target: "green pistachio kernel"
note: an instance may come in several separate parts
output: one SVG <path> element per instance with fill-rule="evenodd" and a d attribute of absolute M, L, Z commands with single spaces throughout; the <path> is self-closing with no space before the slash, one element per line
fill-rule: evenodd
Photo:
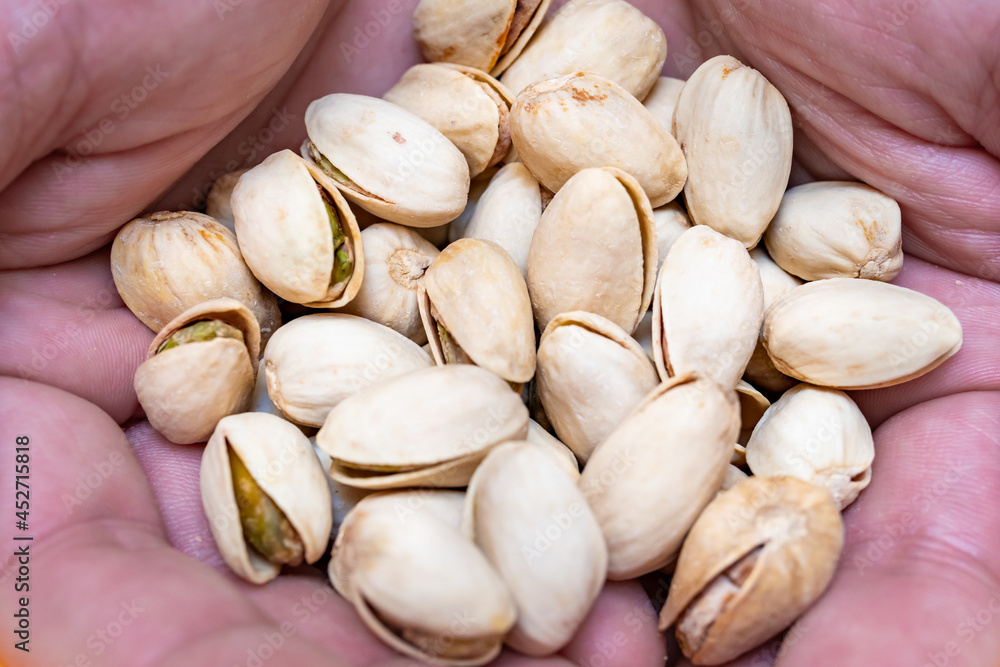
<path fill-rule="evenodd" d="M 272 564 L 297 566 L 303 562 L 304 546 L 296 531 L 282 511 L 258 485 L 241 460 L 231 448 L 228 452 L 235 495 L 244 537 L 249 544 L 262 556 Z"/>
<path fill-rule="evenodd" d="M 238 340 L 242 343 L 244 339 L 243 333 L 237 328 L 220 320 L 201 320 L 178 330 L 158 347 L 156 354 L 181 345 L 192 343 L 209 341 L 218 338 L 228 338 Z"/>

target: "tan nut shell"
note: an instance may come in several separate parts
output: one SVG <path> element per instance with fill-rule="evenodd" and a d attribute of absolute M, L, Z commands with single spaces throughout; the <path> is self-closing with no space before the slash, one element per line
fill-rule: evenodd
<path fill-rule="evenodd" d="M 757 341 L 763 314 L 763 292 L 758 268 L 741 244 L 705 226 L 696 226 L 683 233 L 673 245 L 661 269 L 654 297 L 653 329 L 654 357 L 662 379 L 696 370 L 709 376 L 727 388 L 735 387 L 746 367 Z"/>
<path fill-rule="evenodd" d="M 264 355 L 264 365 L 269 395 L 276 406 L 292 421 L 310 426 L 321 427 L 330 410 L 346 398 L 368 386 L 412 371 L 431 367 L 432 361 L 420 347 L 400 334 L 380 324 L 352 315 L 323 313 L 304 316 L 293 320 L 279 329 Z"/>
<path fill-rule="evenodd" d="M 385 93 L 383 99 L 412 112 L 436 128 L 460 150 L 467 160 L 471 177 L 475 177 L 504 157 L 510 145 L 509 128 L 509 111 L 514 99 L 503 85 L 483 71 L 451 64 L 419 64 L 410 68 L 395 86 Z"/>
<path fill-rule="evenodd" d="M 687 167 L 679 143 L 631 94 L 610 80 L 594 74 L 580 72 L 533 84 L 518 95 L 511 113 L 511 138 L 522 162 L 545 187 L 556 193 L 575 174 L 585 168 L 616 167 L 633 176 L 642 187 L 654 208 L 664 205 L 680 192 L 687 176 Z"/>
<path fill-rule="evenodd" d="M 842 277 L 890 281 L 898 274 L 903 262 L 900 207 L 894 199 L 865 184 L 833 181 L 808 183 L 787 190 L 764 238 L 768 251 L 777 264 L 786 271 L 806 280 Z"/>
<path fill-rule="evenodd" d="M 231 199 L 239 243 L 249 266 L 260 280 L 279 296 L 289 301 L 316 308 L 343 306 L 358 293 L 364 276 L 364 256 L 360 232 L 354 214 L 331 180 L 311 164 L 288 149 L 272 155 L 240 177 Z M 318 188 L 329 195 L 348 243 L 352 244 L 354 269 L 346 284 L 330 285 L 334 262 L 334 242 L 329 215 Z"/>
<path fill-rule="evenodd" d="M 215 219 L 235 234 L 235 223 L 230 202 L 231 194 L 239 179 L 248 169 L 241 169 L 224 173 L 214 181 L 206 197 L 206 214 Z"/>
<path fill-rule="evenodd" d="M 280 567 L 262 558 L 245 540 L 237 506 L 227 448 L 231 448 L 240 458 L 258 485 L 284 513 L 300 538 L 305 549 L 305 562 L 314 564 L 326 551 L 332 525 L 332 510 L 327 479 L 308 439 L 297 427 L 279 417 L 264 413 L 245 413 L 226 417 L 220 421 L 204 451 L 201 463 L 200 482 L 203 505 L 212 533 L 223 559 L 236 574 L 251 582 L 261 584 L 277 576 Z"/>
<path fill-rule="evenodd" d="M 682 234 L 693 226 L 690 219 L 680 204 L 675 201 L 653 210 L 653 217 L 657 240 L 658 255 L 657 276 L 671 247 Z"/>
<path fill-rule="evenodd" d="M 642 100 L 643 104 L 650 112 L 669 132 L 673 133 L 673 117 L 680 94 L 685 84 L 684 80 L 668 77 L 660 77 L 649 92 L 647 96 Z"/>
<path fill-rule="evenodd" d="M 312 102 L 306 111 L 305 122 L 309 139 L 324 157 L 352 181 L 354 188 L 334 182 L 352 203 L 385 220 L 413 227 L 434 227 L 442 225 L 457 217 L 466 206 L 470 183 L 468 163 L 460 151 L 441 133 L 417 115 L 385 100 L 352 94 L 332 94 Z"/>
<path fill-rule="evenodd" d="M 516 608 L 506 585 L 479 549 L 457 529 L 450 506 L 458 506 L 451 499 L 439 501 L 426 491 L 403 493 L 376 494 L 362 499 L 344 521 L 334 546 L 328 572 L 338 591 L 353 604 L 366 626 L 393 649 L 420 661 L 463 667 L 472 667 L 490 662 L 500 650 L 503 638 L 516 619 Z M 423 494 L 415 512 L 410 501 L 415 493 Z M 452 655 L 441 655 L 450 648 Z"/>
<path fill-rule="evenodd" d="M 512 442 L 494 448 L 479 467 L 470 483 L 467 501 L 475 541 L 508 585 L 518 609 L 517 621 L 505 641 L 521 654 L 540 657 L 554 654 L 569 642 L 587 615 L 604 584 L 607 565 L 607 551 L 600 528 L 576 483 L 546 451 L 529 442 Z"/>
<path fill-rule="evenodd" d="M 580 71 L 591 72 L 613 80 L 638 99 L 643 99 L 656 81 L 667 56 L 667 41 L 660 26 L 624 0 L 571 0 L 555 14 L 539 31 L 517 60 L 504 73 L 500 80 L 516 95 L 532 83 Z"/>
<path fill-rule="evenodd" d="M 789 109 L 781 93 L 758 72 L 729 56 L 717 56 L 702 64 L 691 76 L 682 91 L 675 110 L 674 132 L 683 149 L 689 173 L 683 196 L 694 224 L 706 225 L 742 243 L 748 248 L 755 246 L 778 208 L 789 178 L 792 156 L 792 123 Z"/>
<path fill-rule="evenodd" d="M 467 238 L 480 239 L 495 242 L 505 249 L 525 277 L 532 236 L 542 216 L 542 199 L 540 185 L 523 164 L 518 162 L 506 165 L 491 179 L 462 235 Z"/>
<path fill-rule="evenodd" d="M 702 513 L 686 538 L 660 619 L 661 631 L 673 625 L 695 598 L 731 565 L 758 547 L 762 548 L 752 572 L 739 591 L 711 624 L 700 650 L 690 656 L 696 664 L 718 665 L 728 661 L 755 647 L 787 627 L 820 596 L 832 577 L 843 545 L 843 526 L 838 508 L 826 490 L 790 477 L 766 478 L 750 477 L 717 497 Z"/>
<path fill-rule="evenodd" d="M 544 212 L 534 234 L 529 252 L 527 283 L 537 325 L 542 330 L 560 313 L 577 310 L 592 312 L 607 318 L 629 333 L 634 331 L 650 304 L 656 275 L 656 242 L 649 202 L 635 179 L 617 168 L 586 169 L 575 175 L 553 199 Z"/>
<path fill-rule="evenodd" d="M 721 487 L 739 430 L 739 410 L 735 394 L 704 378 L 685 376 L 672 379 L 656 388 L 595 451 L 584 469 L 579 484 L 602 528 L 609 550 L 609 580 L 626 580 L 661 568 L 674 558 L 688 529 Z"/>
<path fill-rule="evenodd" d="M 532 419 L 530 419 L 527 434 L 525 438 L 526 441 L 540 446 L 547 450 L 559 463 L 562 469 L 575 479 L 580 479 L 580 465 L 575 455 L 567 446 Z"/>
<path fill-rule="evenodd" d="M 730 464 L 726 472 L 720 492 L 720 493 L 731 488 L 743 480 L 749 477 L 744 471 L 734 465 Z"/>
<path fill-rule="evenodd" d="M 770 257 L 761 244 L 750 251 L 750 255 L 759 268 L 764 295 L 764 312 L 778 297 L 795 287 L 802 285 L 803 281 L 780 268 Z M 771 392 L 780 393 L 787 391 L 798 382 L 775 369 L 763 345 L 762 339 L 758 338 L 758 341 L 744 374 L 744 378 L 752 385 Z"/>
<path fill-rule="evenodd" d="M 526 285 L 517 267 L 503 249 L 493 242 L 473 239 L 461 239 L 446 247 L 426 272 L 420 287 L 420 313 L 435 361 L 442 366 L 445 362 L 436 323 L 440 322 L 475 364 L 510 382 L 521 383 L 529 381 L 535 374 L 535 340 L 531 306 Z M 432 318 L 431 307 L 436 310 L 439 321 Z"/>
<path fill-rule="evenodd" d="M 168 323 L 153 340 L 148 350 L 146 361 L 137 368 L 134 378 L 134 387 L 139 401 L 151 425 L 170 441 L 179 444 L 189 444 L 207 441 L 221 418 L 247 410 L 252 395 L 260 344 L 259 328 L 253 315 L 245 305 L 234 299 L 215 299 L 195 306 Z M 181 328 L 204 319 L 219 319 L 239 329 L 244 334 L 244 342 L 227 338 L 185 344 L 155 354 L 160 345 Z"/>
<path fill-rule="evenodd" d="M 777 370 L 804 382 L 843 389 L 864 389 L 894 385 L 923 375 L 944 362 L 961 348 L 963 328 L 951 310 L 933 298 L 909 289 L 876 281 L 836 278 L 807 283 L 784 294 L 766 312 L 762 329 L 763 343 Z"/>
<path fill-rule="evenodd" d="M 585 463 L 599 444 L 607 437 L 659 382 L 655 367 L 638 343 L 619 327 L 605 318 L 581 310 L 562 314 L 550 321 L 541 337 L 537 358 L 538 391 L 546 412 L 561 440 Z"/>
<path fill-rule="evenodd" d="M 747 445 L 747 463 L 754 475 L 771 477 L 790 475 L 811 483 L 828 488 L 841 509 L 846 508 L 870 482 L 872 463 L 875 455 L 872 432 L 864 416 L 851 398 L 839 390 L 800 384 L 784 394 L 763 414 Z"/>
<path fill-rule="evenodd" d="M 394 486 L 465 486 L 474 469 L 492 446 L 511 439 L 523 439 L 527 433 L 528 411 L 518 395 L 499 377 L 479 367 L 468 365 L 447 365 L 414 371 L 368 387 L 342 401 L 329 414 L 317 437 L 316 444 L 333 458 L 331 476 L 339 482 L 362 488 L 390 488 Z"/>
<path fill-rule="evenodd" d="M 258 320 L 264 343 L 282 322 L 275 297 L 259 283 L 245 262 L 234 234 L 214 219 L 202 214 L 190 212 L 158 212 L 134 219 L 119 230 L 112 247 L 111 268 L 116 288 L 127 306 L 143 323 L 155 332 L 190 308 L 212 299 L 231 297 L 244 302 Z"/>

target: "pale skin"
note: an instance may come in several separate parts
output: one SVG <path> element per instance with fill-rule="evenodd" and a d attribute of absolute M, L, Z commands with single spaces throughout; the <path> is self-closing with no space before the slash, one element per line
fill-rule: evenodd
<path fill-rule="evenodd" d="M 168 444 L 141 419 L 130 379 L 153 335 L 124 308 L 110 279 L 108 246 L 117 228 L 142 211 L 189 207 L 219 171 L 253 165 L 272 151 L 300 145 L 304 108 L 312 99 L 335 90 L 380 95 L 418 58 L 409 33 L 413 0 L 399 3 L 362 49 L 354 38 L 391 2 L 194 2 L 132 3 L 121 0 L 56 3 L 27 31 L 18 10 L 32 18 L 40 4 L 8 0 L 0 17 L 5 46 L 0 62 L 0 371 L 0 439 L 12 467 L 15 436 L 31 436 L 31 653 L 15 651 L 11 634 L 0 645 L 0 660 L 17 665 L 243 665 L 281 640 L 270 664 L 323 665 L 408 664 L 374 639 L 319 574 L 287 577 L 261 588 L 241 583 L 222 566 L 201 512 L 196 481 L 201 448 Z M 665 74 L 686 77 L 703 59 L 726 52 L 759 69 L 786 95 L 797 122 L 794 180 L 857 177 L 899 199 L 904 211 L 906 266 L 896 282 L 936 297 L 954 310 L 964 326 L 964 349 L 943 367 L 903 387 L 854 394 L 877 431 L 873 482 L 846 514 L 846 550 L 830 589 L 785 638 L 736 662 L 757 665 L 996 664 L 1000 654 L 1000 351 L 995 341 L 1000 311 L 1000 50 L 1000 7 L 989 2 L 831 3 L 768 0 L 675 2 L 633 1 L 663 26 L 670 45 Z M 559 656 L 543 661 L 505 654 L 501 665 L 661 665 L 665 649 L 648 600 L 636 584 L 609 585 L 576 638 Z M 8 557 L 1 572 L 0 616 L 12 618 L 17 564 Z M 13 531 L 14 475 L 0 475 L 6 540 Z"/>

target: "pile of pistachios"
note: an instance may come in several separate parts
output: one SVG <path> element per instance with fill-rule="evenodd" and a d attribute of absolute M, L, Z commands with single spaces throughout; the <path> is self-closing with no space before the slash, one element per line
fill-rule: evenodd
<path fill-rule="evenodd" d="M 300 155 L 286 149 L 215 183 L 205 213 L 164 211 L 132 220 L 115 238 L 111 261 L 115 283 L 127 307 L 157 334 L 135 376 L 135 389 L 151 425 L 174 443 L 206 443 L 200 472 L 204 508 L 221 555 L 238 576 L 259 584 L 330 553 L 328 578 L 376 635 L 406 656 L 452 665 L 482 665 L 505 645 L 532 657 L 555 654 L 575 635 L 607 579 L 624 580 L 662 570 L 673 575 L 661 622 L 695 664 L 725 663 L 785 630 L 822 594 L 834 574 L 844 539 L 841 512 L 869 484 L 874 453 L 872 433 L 861 411 L 843 390 L 891 386 L 925 374 L 959 351 L 963 332 L 952 311 L 928 296 L 890 284 L 902 265 L 900 208 L 892 198 L 860 182 L 817 182 L 788 188 L 793 153 L 791 113 L 782 95 L 760 73 L 725 55 L 706 61 L 686 82 L 659 77 L 668 49 L 661 27 L 623 0 L 572 0 L 546 20 L 549 0 L 421 0 L 414 16 L 414 35 L 427 63 L 413 66 L 382 99 L 336 92 L 309 105 Z"/>

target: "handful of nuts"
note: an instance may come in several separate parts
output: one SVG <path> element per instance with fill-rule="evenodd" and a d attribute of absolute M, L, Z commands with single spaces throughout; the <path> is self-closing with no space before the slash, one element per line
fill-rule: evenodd
<path fill-rule="evenodd" d="M 846 390 L 891 386 L 919 376 L 942 364 L 962 347 L 962 327 L 948 308 L 927 296 L 888 283 L 902 267 L 900 208 L 891 198 L 862 183 L 812 183 L 787 189 L 792 157 L 792 119 L 783 95 L 759 73 L 727 55 L 710 59 L 685 82 L 660 78 L 667 42 L 654 22 L 623 0 L 572 0 L 547 19 L 549 0 L 420 0 L 413 32 L 427 63 L 415 66 L 381 99 L 335 92 L 309 105 L 301 155 L 285 150 L 215 184 L 211 210 L 231 217 L 235 236 L 214 218 L 194 212 L 156 213 L 123 226 L 114 243 L 111 271 L 125 304 L 158 334 L 135 375 L 135 390 L 152 425 L 174 443 L 205 443 L 200 479 L 204 508 L 223 559 L 237 575 L 258 585 L 329 553 L 329 580 L 376 636 L 404 655 L 439 664 L 474 667 L 494 659 L 504 645 L 530 656 L 554 655 L 577 633 L 606 580 L 631 579 L 669 567 L 674 577 L 659 621 L 695 664 L 721 665 L 784 631 L 822 595 L 833 576 L 845 538 L 840 514 L 870 483 L 875 452 L 871 429 Z M 439 249 L 423 236 L 427 229 L 455 241 Z M 650 355 L 633 336 L 651 329 Z"/>

